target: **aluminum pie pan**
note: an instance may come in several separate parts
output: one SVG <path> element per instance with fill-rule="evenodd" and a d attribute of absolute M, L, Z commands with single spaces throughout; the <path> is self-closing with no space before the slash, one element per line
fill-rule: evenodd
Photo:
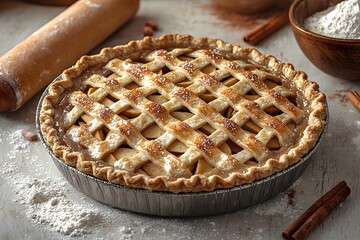
<path fill-rule="evenodd" d="M 83 173 L 59 159 L 45 141 L 40 129 L 40 125 L 39 116 L 43 99 L 48 92 L 48 87 L 41 96 L 36 112 L 36 126 L 39 137 L 43 145 L 51 157 L 56 166 L 68 182 L 81 192 L 90 197 L 100 202 L 116 208 L 142 214 L 169 217 L 196 217 L 217 215 L 235 211 L 261 203 L 274 197 L 287 189 L 302 175 L 309 163 L 313 154 L 316 150 L 323 139 L 328 125 L 328 113 L 327 111 L 324 129 L 319 138 L 315 146 L 309 152 L 296 163 L 288 168 L 261 180 L 227 189 L 220 189 L 209 192 L 185 193 L 178 193 L 154 191 L 150 191 L 143 189 L 137 189 L 116 184 L 96 178 L 96 177 Z M 59 80 L 59 77 L 53 81 Z"/>

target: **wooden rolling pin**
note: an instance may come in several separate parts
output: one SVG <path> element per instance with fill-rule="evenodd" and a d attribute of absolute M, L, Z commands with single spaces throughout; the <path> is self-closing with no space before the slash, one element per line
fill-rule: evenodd
<path fill-rule="evenodd" d="M 67 6 L 72 4 L 77 1 L 75 0 L 25 0 L 28 2 L 36 3 L 41 4 L 50 5 Z"/>
<path fill-rule="evenodd" d="M 137 13 L 139 5 L 139 0 L 79 0 L 64 11 L 0 58 L 0 111 L 14 111 L 20 107 L 48 84 L 65 69 L 69 67 L 77 61 L 82 55 L 86 54 Z"/>

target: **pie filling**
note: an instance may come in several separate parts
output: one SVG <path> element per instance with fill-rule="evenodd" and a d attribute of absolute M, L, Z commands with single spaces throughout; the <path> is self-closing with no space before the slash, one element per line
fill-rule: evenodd
<path fill-rule="evenodd" d="M 98 177 L 112 181 L 119 178 L 116 173 L 122 172 L 121 180 L 114 181 L 126 185 L 154 190 L 187 191 L 211 190 L 229 186 L 220 180 L 237 177 L 231 185 L 236 185 L 269 175 L 299 159 L 286 162 L 280 160 L 281 156 L 289 154 L 293 148 L 297 147 L 307 133 L 313 105 L 306 95 L 306 89 L 298 89 L 298 84 L 279 72 L 271 71 L 269 67 L 246 57 L 242 58 L 232 52 L 214 48 L 199 48 L 190 45 L 189 47 L 176 47 L 144 50 L 137 58 L 115 57 L 105 63 L 86 68 L 81 74 L 71 79 L 71 83 L 64 87 L 54 108 L 54 128 L 57 132 L 59 144 L 66 146 L 68 154 L 75 153 L 77 162 L 73 164 L 95 176 L 100 169 L 108 169 L 102 174 L 98 173 Z M 181 179 L 193 179 L 194 176 L 201 176 L 200 183 L 188 183 L 184 180 L 177 189 L 171 185 Z M 151 187 L 145 182 L 161 177 L 161 182 Z M 79 161 L 92 162 L 90 170 L 80 166 Z M 214 176 L 219 179 L 210 187 L 204 185 Z M 140 176 L 140 185 L 134 184 L 133 176 Z M 270 170 L 267 164 L 271 160 L 277 160 L 273 164 Z M 323 128 L 322 119 L 319 126 L 317 137 Z M 325 116 L 325 106 L 322 106 L 321 118 Z M 263 169 L 263 174 L 250 169 Z M 252 178 L 243 180 L 250 173 Z"/>

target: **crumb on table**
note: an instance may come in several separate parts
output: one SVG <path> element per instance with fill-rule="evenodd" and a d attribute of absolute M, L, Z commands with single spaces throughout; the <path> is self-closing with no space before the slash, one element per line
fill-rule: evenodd
<path fill-rule="evenodd" d="M 150 27 L 146 26 L 143 28 L 143 32 L 144 36 L 153 36 L 154 32 L 154 30 Z"/>
<path fill-rule="evenodd" d="M 158 30 L 158 24 L 153 20 L 148 20 L 148 22 L 147 20 L 143 29 L 143 32 L 144 36 L 153 36 L 154 32 Z"/>
<path fill-rule="evenodd" d="M 158 30 L 158 24 L 153 20 L 148 20 L 145 24 L 145 26 L 147 26 L 151 28 L 155 31 Z"/>
<path fill-rule="evenodd" d="M 21 132 L 21 136 L 27 140 L 28 141 L 37 141 L 38 139 L 38 138 L 37 134 L 34 133 L 30 131 L 26 130 L 22 130 Z"/>

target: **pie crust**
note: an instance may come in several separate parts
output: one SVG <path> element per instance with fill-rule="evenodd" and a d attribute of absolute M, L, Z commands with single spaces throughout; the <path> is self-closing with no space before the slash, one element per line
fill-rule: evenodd
<path fill-rule="evenodd" d="M 41 132 L 46 142 L 58 158 L 82 172 L 113 183 L 134 188 L 141 188 L 153 191 L 186 192 L 212 191 L 216 189 L 229 188 L 262 179 L 282 170 L 297 162 L 313 148 L 324 128 L 326 113 L 326 97 L 318 89 L 318 85 L 308 80 L 305 73 L 294 70 L 293 66 L 279 61 L 271 55 L 264 55 L 253 48 L 245 48 L 216 39 L 194 37 L 187 35 L 166 34 L 159 38 L 147 37 L 138 41 L 132 41 L 126 45 L 103 49 L 98 55 L 82 57 L 75 65 L 62 73 L 61 79 L 53 82 L 43 100 L 39 117 Z"/>

